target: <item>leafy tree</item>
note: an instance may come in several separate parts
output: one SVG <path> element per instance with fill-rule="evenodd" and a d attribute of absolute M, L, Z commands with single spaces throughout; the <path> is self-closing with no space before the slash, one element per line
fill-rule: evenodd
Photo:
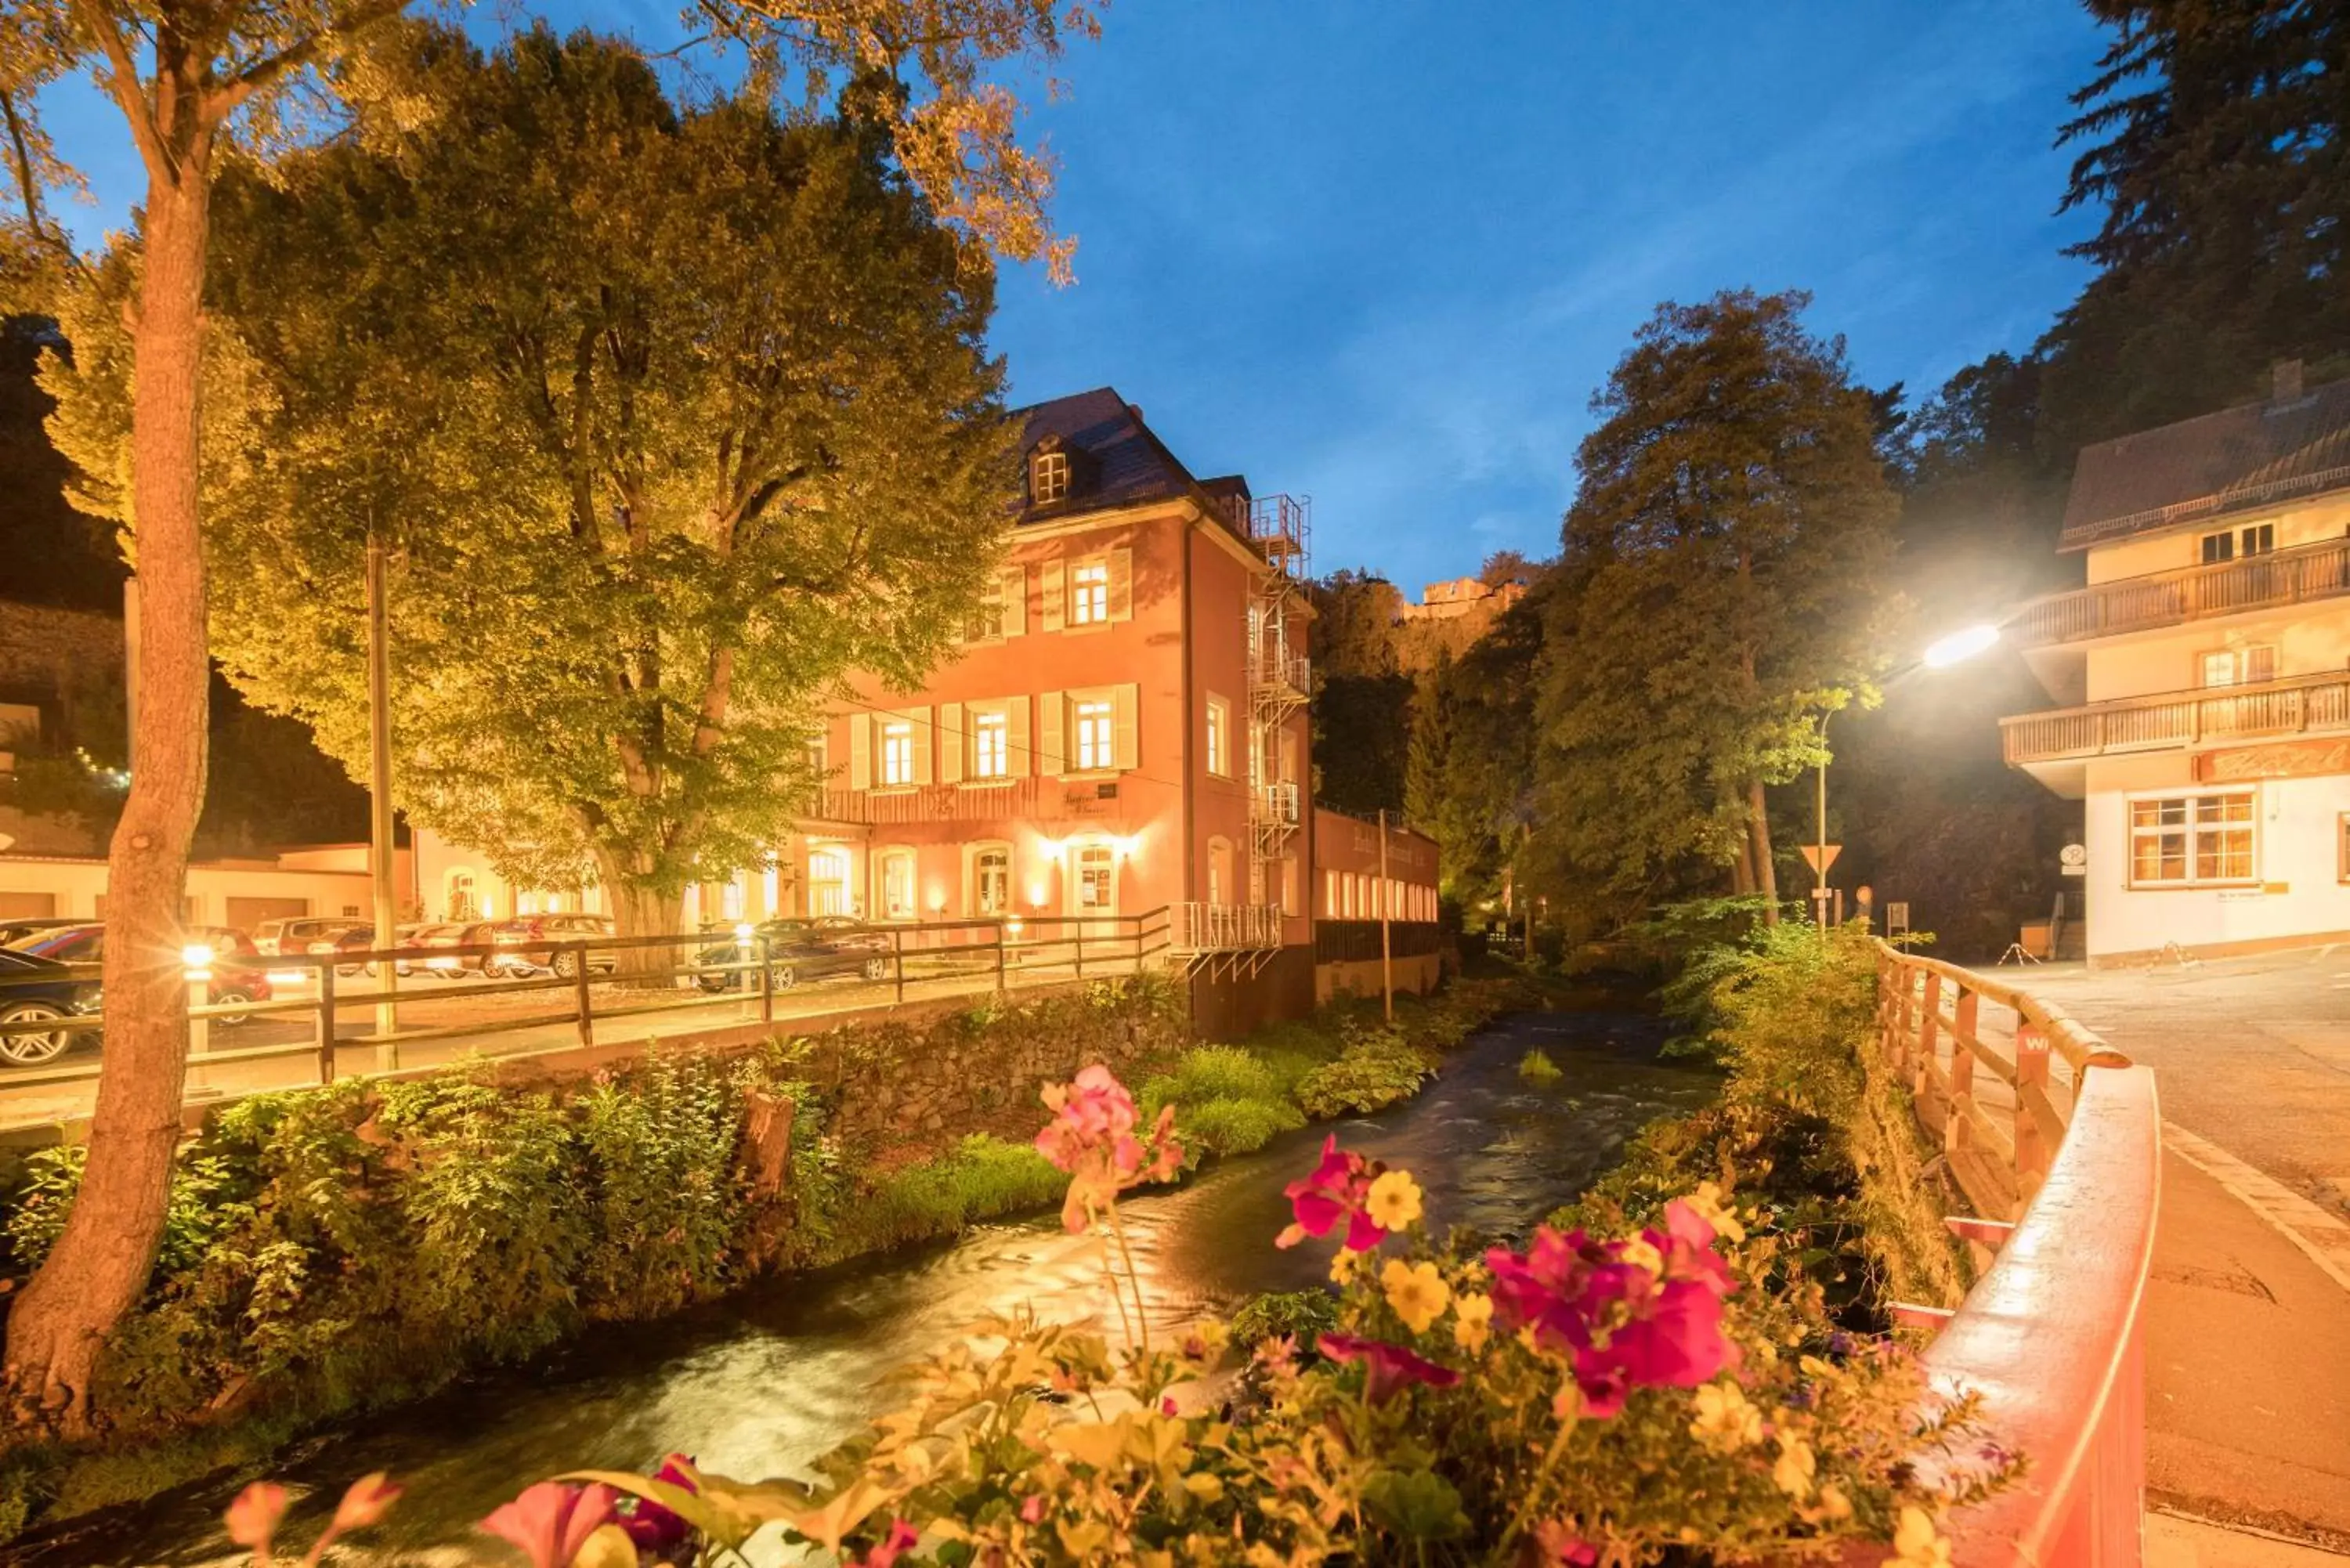
<path fill-rule="evenodd" d="M 1876 445 L 1878 405 L 1849 379 L 1841 342 L 1814 337 L 1800 321 L 1807 296 L 1735 291 L 1695 306 L 1661 306 L 1593 402 L 1604 421 L 1580 447 L 1580 488 L 1564 523 L 1565 556 L 1550 602 L 1539 711 L 1537 852 L 1565 901 L 1626 910 L 1691 878 L 1730 869 L 1734 891 L 1777 895 L 1764 790 L 1817 759 L 1821 715 L 1872 698 L 1887 609 L 1881 577 L 1893 551 L 1896 500 Z"/>
<path fill-rule="evenodd" d="M 1342 570 L 1308 585 L 1315 611 L 1315 685 L 1311 712 L 1315 733 L 1316 799 L 1339 809 L 1362 814 L 1402 811 L 1413 682 L 1399 669 L 1396 622 L 1402 598 L 1391 583 L 1367 572 Z"/>
<path fill-rule="evenodd" d="M 452 34 L 424 39 L 435 117 L 376 146 L 346 141 L 222 183 L 216 229 L 216 322 L 235 338 L 242 447 L 213 464 L 214 639 L 232 678 L 264 708 L 299 718 L 356 774 L 367 765 L 363 565 L 370 530 L 391 545 L 398 794 L 411 818 L 482 849 L 517 879 L 568 886 L 592 866 L 629 935 L 674 930 L 684 887 L 757 862 L 815 783 L 806 751 L 830 686 L 851 668 L 879 670 L 910 686 L 941 652 L 989 566 L 1012 472 L 994 366 L 982 348 L 991 280 L 888 166 L 868 125 L 786 126 L 752 99 L 675 110 L 646 61 L 625 47 L 537 29 L 485 63 Z"/>
<path fill-rule="evenodd" d="M 2350 99 L 2350 18 L 2340 6 L 2290 0 L 2090 0 L 2090 10 L 2116 30 L 2095 75 L 2073 98 L 2080 112 L 2063 128 L 2062 140 L 2079 147 L 2064 205 L 2103 210 L 2098 233 L 2073 249 L 2101 269 L 2044 340 L 2048 436 L 2062 454 L 2087 443 L 2191 416 L 2257 394 L 2272 359 L 2307 358 L 2325 374 L 2350 373 L 2350 281 L 2343 248 L 2350 240 L 2350 143 L 2345 140 L 2344 107 Z"/>
<path fill-rule="evenodd" d="M 46 208 L 50 194 L 76 181 L 36 113 L 43 88 L 85 72 L 126 119 L 146 179 L 136 280 L 121 298 L 129 317 L 131 431 L 121 467 L 142 597 L 141 658 L 132 725 L 139 762 L 109 851 L 109 1046 L 88 1141 L 88 1174 L 66 1231 L 9 1315 L 5 1376 L 17 1413 L 79 1436 L 88 1431 L 90 1376 L 99 1344 L 142 1287 L 162 1227 L 185 1064 L 185 1002 L 173 939 L 205 776 L 206 591 L 198 513 L 204 294 L 212 187 L 224 145 L 239 135 L 265 145 L 302 127 L 284 108 L 317 106 L 288 87 L 346 88 L 372 83 L 353 46 L 401 9 L 405 0 L 0 0 L 0 311 L 44 307 L 58 289 L 86 285 L 81 260 Z M 774 82 L 788 62 L 814 78 L 854 74 L 908 172 L 972 242 L 1023 257 L 1045 254 L 1065 274 L 1068 253 L 1043 219 L 1051 168 L 1015 140 L 1016 99 L 988 74 L 1007 59 L 1058 55 L 1065 36 L 1095 27 L 1085 0 L 703 0 L 721 35 L 749 46 Z"/>
<path fill-rule="evenodd" d="M 1545 628 L 1544 600 L 1541 589 L 1500 617 L 1487 635 L 1471 643 L 1457 659 L 1443 654 L 1420 679 L 1407 766 L 1406 806 L 1409 818 L 1439 841 L 1443 890 L 1455 901 L 1471 908 L 1497 899 L 1519 866 L 1534 818 L 1534 708 Z"/>

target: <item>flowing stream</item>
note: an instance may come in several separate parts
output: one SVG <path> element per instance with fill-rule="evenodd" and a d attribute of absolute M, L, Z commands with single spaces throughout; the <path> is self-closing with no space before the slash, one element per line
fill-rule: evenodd
<path fill-rule="evenodd" d="M 382 1469 L 409 1488 L 394 1511 L 338 1563 L 458 1563 L 498 1560 L 472 1523 L 529 1481 L 579 1467 L 649 1471 L 667 1451 L 692 1453 L 710 1469 L 744 1478 L 796 1472 L 889 1405 L 885 1375 L 991 1314 L 1025 1305 L 1050 1319 L 1116 1318 L 1102 1287 L 1100 1242 L 1067 1237 L 1048 1219 L 978 1227 L 955 1241 L 758 1284 L 721 1302 L 657 1324 L 599 1327 L 539 1364 L 486 1375 L 432 1398 L 308 1442 L 274 1469 L 300 1495 L 286 1533 L 303 1545 L 349 1479 Z M 1494 1238 L 1517 1236 L 1612 1166 L 1627 1138 L 1654 1116 L 1703 1104 L 1715 1088 L 1711 1075 L 1659 1062 L 1659 1023 L 1632 1013 L 1522 1013 L 1496 1023 L 1452 1055 L 1440 1077 L 1414 1100 L 1376 1116 L 1284 1135 L 1256 1154 L 1222 1160 L 1174 1190 L 1136 1196 L 1121 1207 L 1156 1329 L 1231 1308 L 1258 1292 L 1310 1288 L 1326 1273 L 1327 1245 L 1277 1251 L 1272 1239 L 1290 1217 L 1282 1188 L 1311 1167 L 1324 1135 L 1415 1173 L 1437 1231 L 1461 1225 Z M 23 1562 L 194 1564 L 240 1562 L 218 1524 L 234 1484 L 201 1483 L 29 1543 Z M 1529 1085 L 1515 1071 L 1523 1053 L 1539 1045 L 1563 1070 L 1555 1084 Z"/>

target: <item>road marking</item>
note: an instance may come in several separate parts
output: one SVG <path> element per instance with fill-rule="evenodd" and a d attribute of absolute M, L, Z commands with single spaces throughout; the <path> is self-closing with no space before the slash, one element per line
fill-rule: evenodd
<path fill-rule="evenodd" d="M 2295 1246 L 2345 1291 L 2350 1291 L 2350 1225 L 2233 1155 L 2172 1122 L 2165 1121 L 2162 1130 L 2165 1147 L 2211 1178 Z"/>

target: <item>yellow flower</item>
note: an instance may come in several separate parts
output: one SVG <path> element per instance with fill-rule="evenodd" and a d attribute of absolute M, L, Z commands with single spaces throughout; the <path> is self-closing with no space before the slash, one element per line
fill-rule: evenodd
<path fill-rule="evenodd" d="M 1413 1178 L 1406 1171 L 1393 1169 L 1383 1173 L 1371 1183 L 1366 1200 L 1366 1211 L 1375 1223 L 1388 1231 L 1400 1231 L 1420 1220 L 1423 1210 L 1422 1191 Z"/>
<path fill-rule="evenodd" d="M 1454 1338 L 1460 1346 L 1472 1353 L 1481 1352 L 1489 1336 L 1493 1303 L 1490 1296 L 1481 1293 L 1462 1293 L 1454 1302 L 1455 1321 Z"/>
<path fill-rule="evenodd" d="M 1664 1271 L 1663 1258 L 1656 1247 L 1644 1240 L 1636 1238 L 1623 1243 L 1618 1251 L 1619 1262 L 1644 1269 L 1653 1274 L 1661 1276 Z"/>
<path fill-rule="evenodd" d="M 1380 1276 L 1387 1302 L 1414 1334 L 1424 1333 L 1445 1311 L 1451 1294 L 1434 1263 L 1408 1264 L 1399 1259 L 1389 1259 Z"/>
<path fill-rule="evenodd" d="M 1809 1495 L 1816 1468 L 1815 1455 L 1802 1438 L 1782 1432 L 1778 1438 L 1781 1451 L 1773 1471 L 1773 1483 L 1783 1492 L 1800 1501 Z"/>
<path fill-rule="evenodd" d="M 1835 1482 L 1822 1484 L 1819 1490 L 1817 1507 L 1808 1512 L 1807 1517 L 1820 1521 L 1839 1521 L 1850 1519 L 1853 1514 L 1852 1505 L 1844 1491 Z"/>
<path fill-rule="evenodd" d="M 1743 1241 L 1747 1234 L 1742 1226 L 1723 1202 L 1724 1195 L 1718 1184 L 1709 1181 L 1700 1184 L 1694 1193 L 1684 1200 L 1696 1214 L 1712 1226 L 1721 1239 L 1732 1242 Z"/>
<path fill-rule="evenodd" d="M 1884 1568 L 1949 1568 L 1951 1559 L 1950 1542 L 1939 1536 L 1930 1515 L 1916 1506 L 1904 1506 L 1901 1511 L 1893 1543 L 1897 1555 L 1884 1560 Z"/>
<path fill-rule="evenodd" d="M 1329 1272 L 1330 1282 L 1343 1288 L 1351 1282 L 1363 1255 L 1342 1247 L 1333 1260 Z"/>
<path fill-rule="evenodd" d="M 1695 1393 L 1696 1418 L 1690 1424 L 1690 1434 L 1708 1446 L 1727 1452 L 1762 1440 L 1762 1415 L 1733 1381 L 1701 1385 Z"/>

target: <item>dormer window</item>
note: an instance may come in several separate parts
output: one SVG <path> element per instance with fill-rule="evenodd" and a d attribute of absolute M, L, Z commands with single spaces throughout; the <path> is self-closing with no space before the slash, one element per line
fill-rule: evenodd
<path fill-rule="evenodd" d="M 1070 467 L 1067 452 L 1057 451 L 1035 452 L 1031 461 L 1031 502 L 1036 505 L 1047 504 L 1065 499 L 1069 490 Z"/>

